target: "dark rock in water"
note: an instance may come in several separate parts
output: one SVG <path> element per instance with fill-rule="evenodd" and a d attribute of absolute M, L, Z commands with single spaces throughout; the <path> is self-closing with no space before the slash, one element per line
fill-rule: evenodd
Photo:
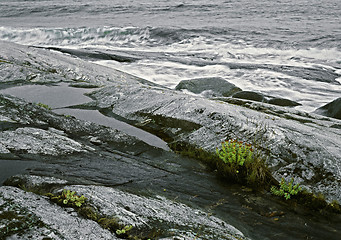
<path fill-rule="evenodd" d="M 315 113 L 326 116 L 338 119 L 341 119 L 341 98 L 339 98 L 317 109 L 314 113 Z"/>
<path fill-rule="evenodd" d="M 266 102 L 273 105 L 281 106 L 285 106 L 292 107 L 301 105 L 301 104 L 291 100 L 283 98 L 272 98 Z"/>
<path fill-rule="evenodd" d="M 249 91 L 241 91 L 232 95 L 233 98 L 236 98 L 250 100 L 259 102 L 263 102 L 268 103 L 274 105 L 286 107 L 292 107 L 301 105 L 301 104 L 294 101 L 288 99 L 275 97 L 269 96 L 265 96 L 262 94 L 257 92 Z"/>
<path fill-rule="evenodd" d="M 84 50 L 79 50 L 63 48 L 51 47 L 49 47 L 45 49 L 47 49 L 51 50 L 58 51 L 79 57 L 79 58 L 91 60 L 112 60 L 120 62 L 133 62 L 139 60 L 141 59 L 134 56 L 130 56 L 126 54 L 118 54 L 102 52 L 90 50 L 82 49 Z"/>
<path fill-rule="evenodd" d="M 238 98 L 243 99 L 256 101 L 261 102 L 265 101 L 264 100 L 264 96 L 263 94 L 251 91 L 241 91 L 232 95 L 233 98 Z"/>
<path fill-rule="evenodd" d="M 210 78 L 202 78 L 186 80 L 182 80 L 175 88 L 176 90 L 180 90 L 185 89 L 191 92 L 198 94 L 202 93 L 211 97 L 223 96 L 226 97 L 230 96 L 234 93 L 242 90 L 234 85 L 235 84 L 230 83 L 222 78 L 218 77 L 212 77 Z"/>

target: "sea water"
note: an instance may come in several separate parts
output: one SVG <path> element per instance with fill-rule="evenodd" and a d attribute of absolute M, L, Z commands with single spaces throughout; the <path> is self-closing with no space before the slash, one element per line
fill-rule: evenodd
<path fill-rule="evenodd" d="M 341 1 L 337 0 L 261 0 L 184 0 L 180 1 L 158 0 L 41 0 L 31 1 L 0 0 L 0 39 L 27 45 L 68 48 L 82 50 L 86 49 L 102 53 L 112 53 L 131 57 L 134 61 L 121 62 L 112 60 L 97 59 L 91 61 L 127 72 L 173 89 L 181 80 L 205 77 L 221 77 L 245 90 L 257 91 L 271 96 L 288 98 L 303 104 L 297 108 L 309 112 L 341 96 Z"/>

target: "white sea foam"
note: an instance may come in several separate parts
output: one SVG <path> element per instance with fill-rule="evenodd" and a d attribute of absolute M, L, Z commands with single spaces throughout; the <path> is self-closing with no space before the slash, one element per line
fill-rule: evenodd
<path fill-rule="evenodd" d="M 121 63 L 114 61 L 98 61 L 99 64 L 109 66 L 169 87 L 174 88 L 181 80 L 202 77 L 221 77 L 245 90 L 259 91 L 265 94 L 280 97 L 284 97 L 300 102 L 305 110 L 310 111 L 341 96 L 341 85 L 320 82 L 269 70 L 264 68 L 264 64 L 275 66 L 297 67 L 319 69 L 323 69 L 341 75 L 341 51 L 335 48 L 327 48 L 323 49 L 315 48 L 290 48 L 282 49 L 271 47 L 257 47 L 241 39 L 235 38 L 229 40 L 220 36 L 213 38 L 205 36 L 195 36 L 169 42 L 167 33 L 172 37 L 172 31 L 164 33 L 149 27 L 144 28 L 130 27 L 119 28 L 115 27 L 109 27 L 91 28 L 87 27 L 77 28 L 38 28 L 24 29 L 4 27 L 0 27 L 0 39 L 28 45 L 55 46 L 80 49 L 85 48 L 100 51 L 126 53 L 133 56 L 138 55 L 142 60 L 129 63 Z M 230 69 L 228 64 L 241 64 L 241 67 Z M 243 68 L 242 64 L 251 64 L 253 68 Z M 341 76 L 335 80 L 341 83 Z"/>

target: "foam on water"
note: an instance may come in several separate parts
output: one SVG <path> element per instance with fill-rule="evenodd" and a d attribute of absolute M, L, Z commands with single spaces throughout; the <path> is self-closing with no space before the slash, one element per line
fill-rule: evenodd
<path fill-rule="evenodd" d="M 50 1 L 5 1 L 0 1 L 0 39 L 27 45 L 60 47 L 76 49 L 90 49 L 96 52 L 121 53 L 139 57 L 132 62 L 98 61 L 97 63 L 116 68 L 160 84 L 173 88 L 183 79 L 203 77 L 222 77 L 245 90 L 260 91 L 265 94 L 281 97 L 286 97 L 302 103 L 304 109 L 309 111 L 341 96 L 341 70 L 341 32 L 340 28 L 341 2 L 336 0 L 282 1 L 213 0 L 208 3 L 204 0 L 190 0 L 183 2 L 162 0 L 148 1 L 126 0 L 111 1 L 107 0 L 71 1 L 60 0 Z M 306 71 L 306 76 L 289 75 L 292 68 L 294 72 L 300 68 Z M 336 76 L 334 83 L 326 76 L 328 83 L 323 83 L 323 74 Z M 319 74 L 318 80 L 309 77 L 309 67 L 312 71 L 312 75 Z M 279 66 L 284 66 L 288 71 L 279 71 Z M 252 64 L 252 68 L 242 67 Z M 234 69 L 231 64 L 239 65 Z"/>

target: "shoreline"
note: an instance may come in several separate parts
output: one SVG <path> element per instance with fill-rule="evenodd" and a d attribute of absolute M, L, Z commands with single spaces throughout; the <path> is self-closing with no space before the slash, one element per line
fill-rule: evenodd
<path fill-rule="evenodd" d="M 198 208 L 204 210 L 207 220 L 211 211 L 225 223 L 238 228 L 237 235 L 242 232 L 241 238 L 265 239 L 280 232 L 290 237 L 293 233 L 297 239 L 303 234 L 318 236 L 326 233 L 323 227 L 327 220 L 321 218 L 317 223 L 313 223 L 320 214 L 311 213 L 314 221 L 305 218 L 306 210 L 296 206 L 292 208 L 269 193 L 258 193 L 245 186 L 234 186 L 216 178 L 215 174 L 195 160 L 153 147 L 138 139 L 117 129 L 102 126 L 65 115 L 59 115 L 46 108 L 12 97 L 1 95 L 2 140 L 1 154 L 9 153 L 21 159 L 30 159 L 39 163 L 39 167 L 33 167 L 27 172 L 28 176 L 13 177 L 7 184 L 18 187 L 18 180 L 25 191 L 17 190 L 18 195 L 24 197 L 29 188 L 36 185 L 29 182 L 20 182 L 38 176 L 43 177 L 41 183 L 36 190 L 56 191 L 64 186 L 83 185 L 88 186 L 79 188 L 93 198 L 107 199 L 109 195 L 100 193 L 100 189 L 95 187 L 100 185 L 129 192 L 137 196 L 148 195 L 154 198 L 159 196 L 193 206 L 188 214 Z M 99 86 L 87 94 L 92 101 L 77 105 L 77 108 L 97 110 L 103 114 L 119 117 L 126 122 L 158 135 L 169 143 L 184 143 L 212 152 L 224 141 L 235 137 L 248 143 L 251 139 L 259 139 L 259 145 L 270 157 L 268 164 L 278 182 L 284 174 L 288 178 L 293 177 L 304 186 L 313 191 L 320 190 L 330 199 L 339 200 L 341 193 L 337 191 L 341 172 L 335 167 L 341 153 L 340 120 L 330 118 L 251 101 L 238 100 L 240 104 L 236 104 L 189 95 L 157 85 L 125 73 L 87 62 L 41 49 L 36 49 L 9 43 L 0 42 L 1 48 L 0 72 L 10 71 L 11 75 L 6 75 L 5 83 L 17 84 L 86 83 Z M 336 216 L 330 224 L 332 231 L 328 232 L 330 239 L 340 236 L 337 228 L 340 218 Z M 205 225 L 206 237 L 214 240 L 214 235 L 208 233 L 213 230 L 225 231 L 221 227 Z M 0 206 L 4 200 L 3 195 L 13 196 L 13 188 L 1 187 Z M 190 227 L 180 224 L 185 232 L 177 232 L 178 236 L 189 235 L 191 231 Z M 259 221 L 266 230 L 252 229 L 252 221 Z M 69 183 L 47 182 L 45 177 L 54 177 Z M 179 215 L 174 221 L 186 224 L 186 216 Z M 297 221 L 311 223 L 309 228 L 298 223 L 295 227 L 289 224 Z M 287 231 L 286 224 L 296 229 L 294 233 Z M 139 214 L 129 207 L 126 214 Z M 276 213 L 274 209 L 283 209 L 284 215 Z M 147 224 L 155 224 L 151 218 L 146 218 Z M 85 188 L 95 189 L 92 196 Z M 243 219 L 242 212 L 251 220 Z M 47 206 L 55 206 L 46 201 Z M 35 75 L 34 79 L 26 77 Z M 53 227 L 59 228 L 59 223 Z M 319 167 L 316 171 L 313 166 Z"/>

